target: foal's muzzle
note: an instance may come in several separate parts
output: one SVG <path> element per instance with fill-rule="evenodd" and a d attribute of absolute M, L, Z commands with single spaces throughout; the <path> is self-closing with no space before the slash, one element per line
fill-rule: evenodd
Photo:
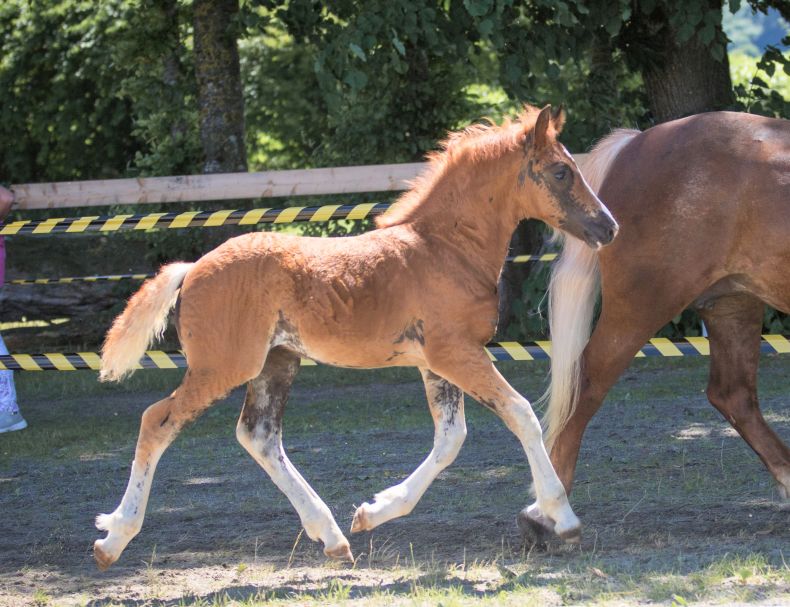
<path fill-rule="evenodd" d="M 584 240 L 592 248 L 597 249 L 612 242 L 619 230 L 619 226 L 612 216 L 607 212 L 600 212 L 596 217 L 584 222 L 583 228 Z"/>

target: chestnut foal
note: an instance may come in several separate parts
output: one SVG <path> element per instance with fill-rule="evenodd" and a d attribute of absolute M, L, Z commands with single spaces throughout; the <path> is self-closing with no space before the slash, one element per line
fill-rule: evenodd
<path fill-rule="evenodd" d="M 569 541 L 579 541 L 580 524 L 551 465 L 542 440 L 540 425 L 527 400 L 515 391 L 497 371 L 483 349 L 497 325 L 497 284 L 512 233 L 519 221 L 530 216 L 567 231 L 596 248 L 609 243 L 617 232 L 616 222 L 588 186 L 570 155 L 557 140 L 565 114 L 545 109 L 527 108 L 515 121 L 496 126 L 475 126 L 449 136 L 441 151 L 431 156 L 428 171 L 378 223 L 378 229 L 358 236 L 326 239 L 257 232 L 233 238 L 195 262 L 169 264 L 140 288 L 111 327 L 103 350 L 101 380 L 119 380 L 130 373 L 151 341 L 164 330 L 171 307 L 189 367 L 179 388 L 144 412 L 129 482 L 121 503 L 113 513 L 97 516 L 97 527 L 109 534 L 94 543 L 94 555 L 101 570 L 111 565 L 140 530 L 157 461 L 182 427 L 236 386 L 247 382 L 247 394 L 237 427 L 237 438 L 291 501 L 310 539 L 322 541 L 327 556 L 352 560 L 350 546 L 328 508 L 290 462 L 282 446 L 282 415 L 301 356 L 336 366 L 361 368 L 419 366 L 435 426 L 433 451 L 409 477 L 356 509 L 351 532 L 367 530 L 410 512 L 436 476 L 455 459 L 465 438 L 464 391 L 497 414 L 521 441 L 531 466 L 539 506 L 553 522 L 553 531 Z"/>

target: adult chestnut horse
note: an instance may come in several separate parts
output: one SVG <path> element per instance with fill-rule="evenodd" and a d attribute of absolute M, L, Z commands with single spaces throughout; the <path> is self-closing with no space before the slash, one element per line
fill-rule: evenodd
<path fill-rule="evenodd" d="M 579 541 L 580 527 L 543 446 L 540 425 L 527 400 L 517 393 L 496 370 L 483 349 L 497 324 L 497 284 L 512 233 L 520 220 L 532 216 L 575 235 L 596 249 L 612 240 L 618 226 L 584 180 L 571 157 L 557 139 L 565 114 L 527 108 L 517 121 L 499 127 L 478 126 L 450 136 L 441 152 L 431 157 L 428 172 L 378 223 L 379 229 L 354 237 L 326 239 L 257 232 L 231 239 L 195 263 L 168 264 L 136 293 L 110 330 L 103 350 L 101 378 L 115 381 L 130 373 L 149 343 L 164 328 L 170 308 L 175 304 L 175 323 L 189 366 L 182 383 L 170 396 L 144 411 L 129 483 L 121 503 L 111 515 L 98 515 L 97 527 L 109 533 L 93 545 L 99 568 L 109 567 L 141 528 L 156 462 L 181 428 L 233 388 L 247 382 L 247 394 L 237 427 L 238 440 L 289 498 L 310 538 L 322 541 L 327 556 L 352 560 L 350 546 L 327 507 L 290 462 L 281 444 L 282 415 L 302 355 L 332 365 L 362 368 L 417 365 L 421 371 L 435 428 L 433 450 L 411 476 L 357 508 L 350 531 L 368 530 L 411 511 L 435 477 L 455 459 L 466 433 L 463 409 L 463 391 L 496 413 L 519 438 L 531 465 L 539 506 L 553 522 L 553 531 L 569 541 Z"/>
<path fill-rule="evenodd" d="M 642 345 L 677 314 L 690 305 L 699 311 L 709 331 L 711 362 L 707 397 L 756 452 L 776 480 L 781 497 L 790 499 L 790 450 L 768 426 L 759 409 L 756 381 L 764 303 L 790 313 L 790 122 L 739 113 L 721 112 L 698 115 L 656 126 L 646 131 L 618 130 L 600 142 L 586 160 L 583 171 L 593 189 L 601 195 L 622 226 L 615 244 L 597 253 L 573 238 L 567 238 L 561 260 L 554 269 L 550 288 L 552 347 L 552 376 L 546 420 L 546 444 L 559 477 L 570 493 L 583 432 L 615 381 L 628 366 Z M 519 523 L 527 533 L 542 535 L 541 509 L 536 503 L 519 516 Z M 601 313 L 590 337 L 590 329 L 600 277 Z"/>

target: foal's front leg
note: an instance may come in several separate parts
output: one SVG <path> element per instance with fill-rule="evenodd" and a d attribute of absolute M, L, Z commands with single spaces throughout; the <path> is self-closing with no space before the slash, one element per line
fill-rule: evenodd
<path fill-rule="evenodd" d="M 551 463 L 542 439 L 542 432 L 540 424 L 532 409 L 528 400 L 515 391 L 493 365 L 483 350 L 472 350 L 461 347 L 447 348 L 429 359 L 430 367 L 457 385 L 483 405 L 496 413 L 519 439 L 526 453 L 532 473 L 538 506 L 558 535 L 566 541 L 575 543 L 580 541 L 581 524 L 569 505 L 566 493 Z"/>
<path fill-rule="evenodd" d="M 375 495 L 373 503 L 364 503 L 356 510 L 351 529 L 352 533 L 369 530 L 387 521 L 410 513 L 430 485 L 440 472 L 454 461 L 465 439 L 466 429 L 464 414 L 463 392 L 454 385 L 426 369 L 421 369 L 430 410 L 435 424 L 434 445 L 432 451 L 417 469 L 403 482 Z"/>
<path fill-rule="evenodd" d="M 296 469 L 287 456 L 282 446 L 282 418 L 292 382 L 301 362 L 299 356 L 282 348 L 275 348 L 269 353 L 261 374 L 249 383 L 244 405 L 237 427 L 237 438 L 241 444 L 263 468 L 277 486 L 287 497 L 296 510 L 307 534 L 313 541 L 323 541 L 325 554 L 333 558 L 354 561 L 348 541 L 340 530 L 328 507 Z"/>

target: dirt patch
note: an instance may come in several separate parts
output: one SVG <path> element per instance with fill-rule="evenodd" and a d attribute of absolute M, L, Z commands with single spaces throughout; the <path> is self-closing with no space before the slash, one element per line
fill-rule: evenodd
<path fill-rule="evenodd" d="M 676 397 L 663 395 L 666 373 L 644 373 L 662 396 L 649 398 L 650 384 L 623 381 L 588 431 L 572 503 L 586 527 L 581 549 L 557 549 L 545 554 L 525 551 L 513 516 L 528 502 L 529 467 L 519 444 L 498 419 L 467 399 L 469 433 L 459 459 L 437 480 L 411 515 L 350 539 L 358 563 L 353 567 L 328 563 L 317 546 L 300 533 L 299 519 L 286 499 L 235 441 L 233 431 L 243 395 L 237 391 L 177 439 L 158 467 L 144 528 L 110 571 L 97 573 L 91 556 L 95 514 L 114 510 L 126 486 L 139 415 L 162 394 L 122 394 L 28 401 L 24 412 L 32 424 L 25 438 L 0 439 L 0 605 L 39 604 L 146 604 L 161 601 L 186 602 L 226 595 L 232 600 L 309 596 L 316 599 L 363 597 L 386 591 L 396 596 L 412 591 L 416 580 L 432 575 L 472 599 L 506 583 L 510 569 L 520 576 L 529 569 L 534 588 L 576 569 L 604 582 L 608 576 L 671 576 L 696 574 L 723 557 L 756 555 L 775 565 L 790 557 L 790 510 L 780 502 L 766 471 L 748 447 L 712 409 L 696 385 L 705 371 L 688 371 L 689 385 L 680 380 Z M 349 529 L 355 506 L 408 475 L 430 451 L 433 431 L 420 383 L 296 387 L 286 418 L 285 443 L 292 461 L 331 508 L 342 529 Z M 772 384 L 762 406 L 779 434 L 790 439 L 790 412 Z M 786 364 L 773 362 L 767 373 L 786 378 Z M 772 584 L 750 600 L 774 596 L 781 589 Z"/>

